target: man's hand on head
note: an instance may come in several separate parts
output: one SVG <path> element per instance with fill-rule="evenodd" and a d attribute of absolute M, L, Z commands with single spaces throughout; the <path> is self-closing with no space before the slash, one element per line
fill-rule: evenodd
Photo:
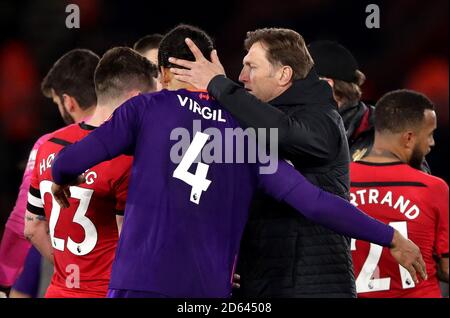
<path fill-rule="evenodd" d="M 171 63 L 185 68 L 186 69 L 172 67 L 170 70 L 174 75 L 175 79 L 188 83 L 199 89 L 206 89 L 211 80 L 218 75 L 225 75 L 224 69 L 218 57 L 216 49 L 211 52 L 211 62 L 205 58 L 200 50 L 190 38 L 186 38 L 186 43 L 195 57 L 195 61 L 189 61 L 170 57 L 169 62 Z"/>

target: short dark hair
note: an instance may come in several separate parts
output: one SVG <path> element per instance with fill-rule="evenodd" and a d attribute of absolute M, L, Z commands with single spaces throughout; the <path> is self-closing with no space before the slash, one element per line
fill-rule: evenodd
<path fill-rule="evenodd" d="M 94 79 L 96 92 L 98 97 L 102 97 L 115 98 L 132 89 L 138 88 L 145 92 L 155 89 L 156 84 L 154 78 L 158 76 L 156 66 L 149 61 L 144 57 L 132 49 L 125 47 L 116 47 L 107 51 L 102 57 L 95 71 Z"/>
<path fill-rule="evenodd" d="M 386 132 L 397 133 L 402 132 L 408 129 L 415 129 L 421 125 L 424 118 L 424 114 L 425 110 L 434 110 L 434 105 L 425 95 L 415 91 L 404 89 L 389 92 L 380 98 L 375 107 L 375 130 L 378 132 Z"/>
<path fill-rule="evenodd" d="M 57 60 L 44 78 L 41 84 L 41 90 L 46 97 L 51 97 L 52 88 L 56 95 L 62 99 L 63 94 L 69 95 L 76 99 L 81 109 L 86 109 L 96 104 L 97 101 L 94 84 L 94 73 L 99 61 L 99 56 L 87 49 L 75 49 L 64 54 L 61 58 Z"/>
<path fill-rule="evenodd" d="M 163 37 L 161 34 L 153 34 L 147 35 L 141 38 L 133 45 L 133 49 L 140 53 L 140 54 L 144 54 L 146 52 L 151 49 L 158 49 L 161 41 Z"/>
<path fill-rule="evenodd" d="M 298 33 L 290 29 L 276 28 L 264 28 L 248 32 L 244 44 L 246 50 L 248 51 L 255 42 L 262 42 L 267 50 L 267 58 L 272 65 L 279 64 L 292 67 L 293 72 L 293 80 L 303 79 L 307 76 L 314 64 L 303 37 Z"/>
<path fill-rule="evenodd" d="M 169 31 L 163 38 L 160 44 L 158 55 L 158 61 L 159 67 L 166 67 L 164 68 L 175 67 L 180 68 L 180 66 L 172 65 L 168 60 L 169 57 L 173 57 L 186 60 L 193 61 L 195 60 L 194 56 L 187 45 L 185 43 L 185 38 L 190 38 L 197 46 L 205 57 L 209 59 L 211 51 L 214 49 L 213 42 L 209 35 L 198 27 L 182 24 Z"/>

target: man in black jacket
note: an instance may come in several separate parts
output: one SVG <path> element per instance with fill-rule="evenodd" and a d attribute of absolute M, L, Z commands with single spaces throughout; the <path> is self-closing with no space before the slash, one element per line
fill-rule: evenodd
<path fill-rule="evenodd" d="M 291 161 L 300 172 L 313 183 L 325 190 L 347 199 L 349 192 L 349 165 L 350 159 L 344 125 L 337 109 L 330 86 L 319 79 L 313 67 L 313 61 L 301 36 L 295 31 L 284 29 L 262 29 L 247 33 L 245 44 L 248 53 L 244 59 L 240 79 L 244 84 L 243 88 L 220 74 L 224 74 L 215 52 L 211 56 L 215 68 L 209 74 L 205 69 L 191 77 L 184 69 L 173 69 L 180 80 L 194 81 L 198 78 L 209 78 L 207 89 L 244 127 L 265 128 L 278 128 L 280 155 Z M 250 214 L 250 218 L 243 236 L 237 271 L 241 276 L 240 295 L 245 296 L 284 297 L 356 297 L 349 239 L 311 222 L 288 207 L 260 194 L 254 200 Z M 196 87 L 206 87 L 205 83 L 193 82 Z M 172 60 L 176 64 L 180 63 L 176 60 Z"/>
<path fill-rule="evenodd" d="M 361 87 L 364 83 L 366 79 L 365 75 L 359 69 L 358 63 L 350 51 L 342 45 L 333 41 L 322 40 L 313 42 L 308 45 L 308 49 L 314 61 L 316 71 L 320 78 L 325 80 L 329 83 L 333 90 L 333 96 L 338 106 L 338 110 L 343 120 L 346 131 L 351 157 L 353 161 L 357 161 L 361 159 L 371 151 L 374 141 L 374 106 L 368 105 L 361 101 L 362 92 Z M 420 168 L 425 172 L 430 173 L 430 168 L 425 160 Z"/>
<path fill-rule="evenodd" d="M 339 114 L 329 84 L 319 79 L 313 67 L 313 63 L 302 37 L 294 31 L 285 29 L 262 29 L 247 33 L 245 44 L 248 51 L 239 80 L 244 83 L 245 89 L 226 78 L 215 50 L 211 55 L 212 64 L 201 53 L 190 39 L 185 40 L 196 58 L 195 62 L 169 58 L 173 66 L 171 70 L 176 79 L 190 83 L 199 88 L 206 88 L 244 127 L 263 128 L 278 128 L 280 153 L 313 183 L 334 194 L 347 198 L 349 189 L 349 165 L 350 159 L 344 125 Z M 260 194 L 254 201 L 241 245 L 238 270 L 242 277 L 240 296 L 285 297 L 356 297 L 354 278 L 348 238 L 341 236 L 298 215 L 289 207 Z"/>

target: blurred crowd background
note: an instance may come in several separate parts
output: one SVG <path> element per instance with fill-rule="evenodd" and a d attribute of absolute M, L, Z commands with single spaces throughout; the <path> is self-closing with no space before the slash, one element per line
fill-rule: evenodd
<path fill-rule="evenodd" d="M 188 23 L 204 28 L 215 40 L 220 58 L 230 78 L 237 80 L 244 55 L 243 41 L 247 31 L 263 27 L 282 27 L 294 29 L 304 37 L 307 43 L 317 40 L 335 40 L 347 47 L 359 62 L 360 70 L 366 74 L 367 80 L 363 87 L 363 100 L 372 104 L 387 91 L 400 88 L 410 88 L 425 93 L 437 105 L 438 129 L 435 135 L 436 145 L 427 158 L 434 174 L 449 181 L 448 166 L 448 118 L 449 97 L 448 88 L 448 0 L 421 1 L 417 0 L 373 1 L 295 0 L 253 0 L 203 1 L 143 1 L 121 0 L 117 1 L 95 0 L 31 0 L 7 1 L 1 0 L 0 6 L 0 234 L 14 203 L 30 149 L 37 138 L 64 125 L 56 107 L 40 93 L 40 82 L 53 63 L 67 51 L 77 47 L 90 49 L 100 55 L 113 46 L 132 46 L 135 41 L 146 34 L 163 33 L 180 23 Z M 78 4 L 81 13 L 79 29 L 66 29 L 66 6 L 71 3 Z M 365 12 L 366 6 L 372 2 L 380 6 L 380 29 L 368 29 L 365 24 L 366 17 L 370 14 Z"/>

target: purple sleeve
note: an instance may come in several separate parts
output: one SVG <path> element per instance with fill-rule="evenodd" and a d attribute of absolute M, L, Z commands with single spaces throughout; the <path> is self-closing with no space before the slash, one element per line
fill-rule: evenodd
<path fill-rule="evenodd" d="M 260 185 L 265 192 L 277 199 L 287 203 L 297 210 L 307 218 L 332 230 L 342 235 L 348 236 L 356 239 L 368 241 L 383 246 L 390 246 L 393 238 L 394 232 L 393 228 L 369 216 L 358 209 L 345 200 L 337 196 L 322 190 L 312 184 L 293 167 L 288 164 L 284 161 L 280 161 L 276 173 L 271 175 L 260 175 Z"/>
<path fill-rule="evenodd" d="M 72 181 L 78 176 L 90 168 L 105 160 L 109 160 L 121 154 L 131 154 L 133 153 L 140 122 L 140 111 L 144 108 L 140 105 L 145 102 L 144 96 L 138 96 L 129 100 L 115 110 L 111 118 L 80 141 L 66 147 L 57 155 L 52 166 L 52 176 L 55 183 L 60 184 L 66 184 Z"/>
<path fill-rule="evenodd" d="M 20 275 L 14 284 L 12 288 L 22 293 L 29 295 L 33 298 L 36 298 L 38 293 L 40 279 L 41 269 L 41 255 L 37 249 L 32 246 L 29 251 L 22 271 Z"/>

